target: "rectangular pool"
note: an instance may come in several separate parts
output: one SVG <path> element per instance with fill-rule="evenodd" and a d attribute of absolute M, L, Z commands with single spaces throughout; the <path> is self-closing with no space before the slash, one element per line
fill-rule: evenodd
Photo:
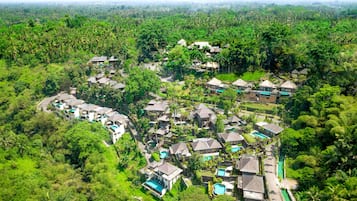
<path fill-rule="evenodd" d="M 225 169 L 218 169 L 217 174 L 219 176 L 225 176 Z"/>
<path fill-rule="evenodd" d="M 156 191 L 161 194 L 163 189 L 165 188 L 157 181 L 155 180 L 149 180 L 145 182 L 146 185 L 150 187 Z"/>
<path fill-rule="evenodd" d="M 257 131 L 256 131 L 252 133 L 251 134 L 251 135 L 257 138 L 264 139 L 262 140 L 266 139 L 270 139 L 271 138 L 267 136 L 262 133 L 261 133 Z"/>
<path fill-rule="evenodd" d="M 242 146 L 236 146 L 231 148 L 231 152 L 235 153 L 236 152 L 240 151 L 242 148 Z"/>

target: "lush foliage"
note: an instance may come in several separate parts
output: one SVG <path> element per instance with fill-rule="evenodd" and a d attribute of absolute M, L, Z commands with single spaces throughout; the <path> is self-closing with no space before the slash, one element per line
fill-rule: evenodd
<path fill-rule="evenodd" d="M 302 192 L 298 194 L 300 199 L 306 199 L 337 200 L 335 199 L 350 200 L 357 197 L 357 173 L 357 165 L 355 157 L 357 153 L 356 145 L 357 141 L 357 102 L 356 98 L 340 95 L 340 88 L 326 85 L 313 94 L 304 98 L 308 100 L 309 109 L 301 114 L 297 119 L 292 122 L 292 128 L 285 130 L 281 137 L 282 149 L 282 153 L 294 159 L 291 163 L 290 177 L 291 176 L 299 180 L 299 188 Z"/>
<path fill-rule="evenodd" d="M 78 95 L 88 102 L 120 109 L 128 105 L 128 111 L 138 115 L 150 93 L 157 92 L 161 86 L 156 73 L 135 67 L 146 61 L 162 61 L 162 57 L 168 57 L 163 69 L 180 79 L 185 78 L 185 85 L 167 85 L 167 95 L 172 101 L 181 98 L 192 101 L 205 101 L 223 107 L 227 113 L 234 105 L 237 94 L 230 88 L 218 96 L 205 97 L 203 83 L 193 75 L 187 75 L 192 61 L 198 59 L 204 62 L 215 61 L 220 63 L 222 74 L 218 77 L 230 82 L 239 77 L 247 81 L 257 81 L 273 72 L 277 75 L 287 77 L 289 72 L 306 68 L 309 75 L 299 75 L 295 80 L 300 84 L 304 84 L 287 103 L 284 111 L 280 111 L 292 128 L 285 130 L 281 137 L 282 151 L 288 158 L 290 166 L 288 173 L 299 181 L 298 200 L 352 200 L 357 198 L 356 121 L 357 33 L 356 12 L 353 6 L 344 10 L 319 7 L 283 6 L 270 5 L 256 8 L 209 9 L 195 10 L 186 7 L 159 9 L 155 8 L 119 6 L 115 7 L 99 6 L 62 7 L 19 5 L 0 5 L 0 152 L 1 200 L 129 200 L 136 196 L 148 200 L 154 199 L 140 190 L 140 180 L 136 172 L 146 163 L 130 136 L 126 134 L 116 145 L 108 147 L 102 141 L 108 139 L 108 132 L 99 125 L 65 120 L 55 115 L 36 110 L 36 105 L 41 99 L 73 86 L 78 87 Z M 85 64 L 94 55 L 115 55 L 127 74 L 125 93 L 119 93 L 105 87 L 87 87 L 86 77 L 94 74 L 92 66 Z M 203 50 L 191 50 L 175 45 L 182 38 L 190 44 L 195 41 L 208 41 L 213 45 L 224 47 L 220 53 L 207 57 Z M 210 200 L 203 189 L 195 186 L 174 195 L 176 200 Z M 188 168 L 193 171 L 198 170 L 204 165 L 201 157 L 194 155 L 188 162 Z M 148 119 L 139 119 L 137 129 L 143 133 L 148 130 Z M 258 107 L 247 103 L 246 107 L 276 112 L 272 106 Z M 246 135 L 248 141 L 255 141 L 251 136 Z M 208 80 L 208 74 L 204 74 L 202 80 Z M 178 109 L 174 104 L 170 109 L 174 111 Z M 186 133 L 177 127 L 177 133 Z M 204 136 L 204 132 L 194 132 Z M 217 129 L 222 131 L 222 124 Z"/>

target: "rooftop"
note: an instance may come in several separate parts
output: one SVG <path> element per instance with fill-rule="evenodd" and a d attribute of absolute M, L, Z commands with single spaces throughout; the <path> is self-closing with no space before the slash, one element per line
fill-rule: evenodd
<path fill-rule="evenodd" d="M 297 87 L 297 85 L 293 82 L 289 80 L 285 81 L 284 83 L 280 85 L 280 88 L 292 89 L 296 89 Z"/>
<path fill-rule="evenodd" d="M 214 122 L 216 121 L 216 114 L 204 104 L 202 103 L 198 105 L 196 109 L 195 114 L 198 115 L 199 118 L 204 119 L 209 119 Z"/>
<path fill-rule="evenodd" d="M 92 62 L 104 62 L 108 60 L 107 56 L 95 56 L 89 61 Z"/>
<path fill-rule="evenodd" d="M 267 124 L 263 126 L 264 129 L 269 131 L 275 134 L 277 134 L 281 133 L 284 129 L 279 126 L 275 124 L 269 123 L 271 124 Z"/>
<path fill-rule="evenodd" d="M 248 174 L 244 174 L 242 175 L 243 187 L 243 191 L 249 191 L 259 193 L 264 193 L 264 186 L 263 177 L 261 176 L 254 175 Z"/>
<path fill-rule="evenodd" d="M 223 142 L 231 142 L 240 141 L 244 141 L 244 139 L 240 134 L 231 132 L 232 133 L 223 133 L 218 135 L 225 141 Z"/>
<path fill-rule="evenodd" d="M 169 163 L 166 162 L 161 165 L 157 167 L 156 171 L 160 173 L 162 173 L 169 177 L 174 177 L 181 173 L 182 171 L 183 170 Z"/>
<path fill-rule="evenodd" d="M 236 81 L 232 83 L 232 85 L 240 87 L 247 87 L 248 85 L 249 84 L 245 81 L 241 79 L 240 79 L 236 80 Z"/>
<path fill-rule="evenodd" d="M 180 143 L 173 144 L 169 149 L 171 154 L 179 154 L 189 156 L 191 155 L 187 146 L 186 143 L 182 142 L 178 142 Z"/>
<path fill-rule="evenodd" d="M 258 159 L 254 156 L 248 155 L 244 155 L 240 157 L 237 164 L 239 170 L 244 173 L 259 173 L 259 163 Z"/>
<path fill-rule="evenodd" d="M 194 151 L 200 151 L 214 149 L 218 149 L 222 148 L 222 145 L 216 140 L 212 138 L 197 138 L 196 140 L 195 138 L 191 144 L 193 148 Z"/>
<path fill-rule="evenodd" d="M 271 81 L 267 80 L 264 81 L 259 84 L 259 87 L 272 88 L 276 88 L 276 87 Z"/>
<path fill-rule="evenodd" d="M 144 109 L 146 111 L 159 112 L 163 112 L 167 110 L 168 106 L 168 102 L 166 101 L 159 101 L 151 100 L 148 104 Z"/>

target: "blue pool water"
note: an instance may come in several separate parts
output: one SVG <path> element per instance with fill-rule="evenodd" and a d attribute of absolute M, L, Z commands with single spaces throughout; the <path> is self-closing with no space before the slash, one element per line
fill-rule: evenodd
<path fill-rule="evenodd" d="M 222 184 L 217 183 L 215 184 L 214 185 L 214 193 L 217 195 L 223 195 L 225 194 L 225 190 L 226 190 L 224 185 Z"/>
<path fill-rule="evenodd" d="M 203 159 L 203 161 L 207 161 L 212 160 L 212 156 L 204 156 Z"/>
<path fill-rule="evenodd" d="M 263 139 L 269 139 L 271 138 L 259 132 L 256 131 L 251 134 L 252 135 L 255 137 Z"/>
<path fill-rule="evenodd" d="M 161 151 L 160 154 L 160 158 L 163 159 L 167 158 L 169 153 L 166 151 Z"/>
<path fill-rule="evenodd" d="M 223 169 L 218 169 L 217 174 L 219 176 L 225 176 L 225 170 Z"/>
<path fill-rule="evenodd" d="M 231 150 L 233 153 L 240 151 L 242 148 L 241 146 L 236 146 L 238 147 L 232 147 Z"/>
<path fill-rule="evenodd" d="M 117 125 L 111 125 L 110 128 L 111 129 L 114 131 L 120 127 Z"/>
<path fill-rule="evenodd" d="M 149 180 L 145 182 L 145 183 L 156 191 L 160 193 L 162 193 L 162 191 L 164 188 L 161 184 L 157 183 L 159 182 L 155 180 Z"/>

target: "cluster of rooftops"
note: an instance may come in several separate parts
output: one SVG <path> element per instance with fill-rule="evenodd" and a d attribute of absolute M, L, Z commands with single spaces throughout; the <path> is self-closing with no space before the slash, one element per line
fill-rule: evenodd
<path fill-rule="evenodd" d="M 170 118 L 175 125 L 179 118 L 187 124 L 190 123 L 198 125 L 199 129 L 208 129 L 214 131 L 217 118 L 217 111 L 208 107 L 202 103 L 197 105 L 185 120 L 178 112 L 170 112 L 169 106 L 170 102 L 166 100 L 151 100 L 144 109 L 148 118 L 149 118 L 153 127 L 157 129 L 156 135 L 157 145 L 163 137 L 164 144 L 167 148 L 168 156 L 163 158 L 159 164 L 155 162 L 146 167 L 144 173 L 147 177 L 147 181 L 142 185 L 147 189 L 151 191 L 155 196 L 162 197 L 172 187 L 172 183 L 179 176 L 175 174 L 183 170 L 168 163 L 169 159 L 175 158 L 175 161 L 185 161 L 195 153 L 203 157 L 203 160 L 211 160 L 223 153 L 229 153 L 238 151 L 254 145 L 248 143 L 242 135 L 241 127 L 247 124 L 245 121 L 234 115 L 223 120 L 225 128 L 223 133 L 217 133 L 215 137 L 206 137 L 196 138 L 188 142 L 182 142 L 172 143 L 164 138 L 171 138 Z M 256 170 L 260 166 L 256 164 L 258 161 L 255 156 L 249 156 L 243 155 L 237 162 L 236 168 L 240 171 L 239 175 L 235 175 L 234 182 L 230 176 L 227 181 L 221 184 L 229 188 L 236 183 L 239 190 L 241 190 L 245 199 L 264 200 L 264 189 L 263 176 L 260 175 L 260 171 Z M 259 122 L 254 125 L 255 132 L 259 132 L 259 135 L 264 136 L 268 139 L 277 135 L 282 132 L 283 128 L 275 124 L 263 122 Z M 164 178 L 162 175 L 161 166 L 170 166 L 170 168 L 179 170 L 172 176 L 166 175 Z M 156 186 L 161 186 L 160 190 L 155 189 Z M 158 150 L 166 150 L 163 148 L 157 147 Z"/>
<path fill-rule="evenodd" d="M 127 126 L 129 120 L 127 116 L 119 113 L 111 108 L 106 107 L 102 107 L 97 105 L 85 103 L 85 100 L 78 99 L 74 96 L 70 94 L 65 93 L 61 93 L 54 97 L 52 104 L 58 111 L 63 111 L 66 117 L 87 120 L 91 122 L 100 122 L 104 126 L 109 129 L 113 143 L 115 143 L 124 133 Z"/>
<path fill-rule="evenodd" d="M 232 88 L 236 89 L 237 93 L 242 94 L 242 98 L 249 101 L 268 103 L 277 103 L 280 98 L 286 97 L 290 97 L 296 90 L 297 86 L 293 81 L 287 80 L 277 85 L 268 80 L 261 81 L 257 88 L 251 83 L 245 81 L 241 79 L 238 79 L 231 84 Z M 206 85 L 209 90 L 214 93 L 221 93 L 229 87 L 229 85 L 224 83 L 216 78 L 213 78 L 207 82 Z"/>
<path fill-rule="evenodd" d="M 270 81 L 269 80 L 265 80 L 261 82 L 260 82 L 258 86 L 258 90 L 261 91 L 265 91 L 275 93 L 283 92 L 292 93 L 297 89 L 297 85 L 293 82 L 289 80 L 287 80 L 278 85 L 274 84 Z M 248 92 L 252 90 L 253 90 L 254 86 L 252 83 L 249 83 L 241 79 L 239 79 L 231 83 L 232 87 L 236 88 L 241 91 Z M 214 90 L 223 89 L 225 89 L 229 87 L 229 85 L 225 84 L 220 80 L 216 78 L 213 78 L 207 82 L 207 87 Z"/>
<path fill-rule="evenodd" d="M 89 86 L 95 85 L 102 86 L 108 86 L 113 89 L 116 90 L 124 91 L 126 85 L 110 79 L 110 78 L 105 76 L 103 73 L 100 73 L 94 76 L 89 77 L 87 80 Z M 109 73 L 112 75 L 115 73 L 115 70 L 114 70 Z"/>

